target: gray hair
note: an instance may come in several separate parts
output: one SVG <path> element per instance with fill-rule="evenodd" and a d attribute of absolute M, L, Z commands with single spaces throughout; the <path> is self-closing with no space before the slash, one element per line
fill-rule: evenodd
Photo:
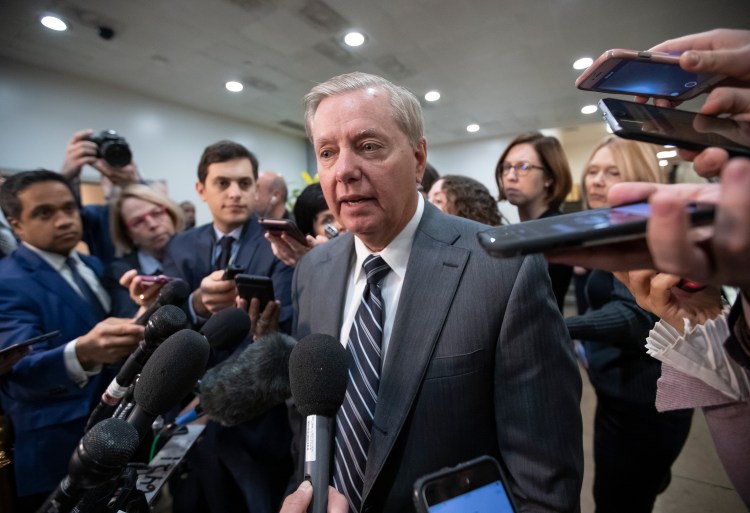
<path fill-rule="evenodd" d="M 423 136 L 424 125 L 421 106 L 415 95 L 405 88 L 394 84 L 386 79 L 378 76 L 360 72 L 353 72 L 334 77 L 314 87 L 304 98 L 305 114 L 305 128 L 308 136 L 312 142 L 311 124 L 312 119 L 320 103 L 326 98 L 370 88 L 377 88 L 385 91 L 388 95 L 394 119 L 413 146 L 417 145 Z"/>

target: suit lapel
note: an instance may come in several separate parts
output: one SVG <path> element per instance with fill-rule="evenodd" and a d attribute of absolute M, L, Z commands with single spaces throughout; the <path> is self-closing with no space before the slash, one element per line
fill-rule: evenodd
<path fill-rule="evenodd" d="M 350 267 L 354 257 L 353 236 L 347 234 L 339 241 L 331 241 L 329 247 L 323 246 L 327 251 L 315 269 L 315 278 L 320 283 L 313 289 L 329 291 L 324 297 L 316 298 L 315 313 L 316 325 L 321 328 L 321 332 L 333 336 L 338 340 L 343 320 L 344 303 Z"/>
<path fill-rule="evenodd" d="M 20 264 L 30 272 L 31 279 L 35 281 L 42 287 L 48 290 L 60 299 L 60 305 L 66 305 L 88 325 L 92 326 L 100 321 L 90 306 L 62 277 L 58 272 L 51 267 L 40 257 L 35 253 L 22 245 L 17 250 Z"/>
<path fill-rule="evenodd" d="M 469 250 L 452 246 L 459 236 L 445 217 L 430 205 L 425 205 L 424 214 L 416 233 L 400 298 L 378 394 L 373 431 L 364 483 L 364 497 L 368 494 L 381 470 L 405 422 L 419 389 L 469 256 Z"/>
<path fill-rule="evenodd" d="M 235 261 L 247 269 L 252 261 L 257 251 L 260 239 L 263 238 L 264 232 L 257 221 L 257 219 L 254 214 L 248 222 L 241 238 L 240 245 Z"/>

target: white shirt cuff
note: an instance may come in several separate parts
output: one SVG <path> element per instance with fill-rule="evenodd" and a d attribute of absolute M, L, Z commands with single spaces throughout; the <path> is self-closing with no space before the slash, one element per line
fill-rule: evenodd
<path fill-rule="evenodd" d="M 72 341 L 67 343 L 64 349 L 64 360 L 67 373 L 70 379 L 82 388 L 88 383 L 89 377 L 96 375 L 102 371 L 102 364 L 97 364 L 91 371 L 86 371 L 81 365 L 77 358 L 76 351 L 76 346 L 77 338 Z"/>

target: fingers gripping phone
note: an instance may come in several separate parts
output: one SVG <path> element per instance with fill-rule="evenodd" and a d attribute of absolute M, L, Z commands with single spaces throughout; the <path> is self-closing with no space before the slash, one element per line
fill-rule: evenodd
<path fill-rule="evenodd" d="M 245 299 L 249 302 L 254 297 L 258 298 L 260 302 L 260 312 L 264 310 L 267 304 L 275 298 L 274 294 L 273 283 L 270 277 L 264 276 L 244 274 L 237 274 L 235 278 L 239 296 Z"/>
<path fill-rule="evenodd" d="M 724 149 L 732 156 L 750 157 L 750 123 L 650 105 L 610 98 L 606 98 L 599 101 L 598 105 L 606 122 L 615 134 L 624 138 L 659 144 L 670 144 L 684 149 L 700 151 L 708 147 L 719 147 Z"/>
<path fill-rule="evenodd" d="M 576 87 L 583 90 L 621 94 L 638 95 L 682 101 L 693 98 L 721 82 L 725 77 L 720 75 L 688 72 L 679 67 L 679 56 L 658 52 L 612 49 L 603 53 L 576 81 Z"/>
<path fill-rule="evenodd" d="M 282 233 L 286 233 L 299 243 L 305 245 L 307 245 L 306 237 L 294 222 L 288 219 L 260 219 L 259 223 L 263 228 L 272 233 L 280 235 Z"/>
<path fill-rule="evenodd" d="M 417 480 L 414 486 L 414 501 L 417 511 L 422 513 L 513 513 L 517 511 L 513 502 L 512 495 L 498 463 L 491 457 L 483 456 L 425 476 Z"/>
<path fill-rule="evenodd" d="M 613 207 L 588 210 L 493 228 L 478 233 L 479 242 L 490 255 L 497 257 L 510 257 L 565 248 L 591 246 L 644 238 L 650 211 L 648 202 L 641 202 Z M 714 216 L 714 205 L 702 203 L 693 203 L 687 206 L 693 227 L 710 223 Z"/>

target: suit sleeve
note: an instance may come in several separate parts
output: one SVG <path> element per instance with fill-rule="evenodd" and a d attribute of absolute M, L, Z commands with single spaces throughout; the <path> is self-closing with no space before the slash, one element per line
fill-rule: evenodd
<path fill-rule="evenodd" d="M 582 437 L 582 423 L 580 410 L 581 378 L 574 357 L 570 340 L 550 287 L 545 262 L 540 256 L 524 258 L 508 300 L 497 345 L 495 365 L 495 411 L 498 440 L 503 461 L 510 473 L 513 488 L 521 511 L 542 511 L 569 512 L 578 511 L 583 470 Z"/>
<path fill-rule="evenodd" d="M 637 345 L 640 349 L 644 346 L 646 337 L 659 318 L 637 306 L 635 299 L 625 286 L 618 280 L 614 278 L 611 300 L 596 310 L 589 309 L 585 314 L 568 318 L 565 321 L 571 337 L 577 339 L 623 345 Z"/>
<path fill-rule="evenodd" d="M 32 403 L 47 403 L 52 396 L 62 398 L 80 393 L 79 387 L 69 378 L 65 366 L 63 353 L 64 347 L 68 340 L 57 340 L 50 343 L 54 346 L 46 350 L 37 348 L 14 365 L 10 373 L 0 378 L 4 390 L 17 401 Z M 44 312 L 40 311 L 40 306 L 16 280 L 5 279 L 0 287 L 0 348 L 4 348 L 42 334 L 46 332 L 43 322 Z"/>

